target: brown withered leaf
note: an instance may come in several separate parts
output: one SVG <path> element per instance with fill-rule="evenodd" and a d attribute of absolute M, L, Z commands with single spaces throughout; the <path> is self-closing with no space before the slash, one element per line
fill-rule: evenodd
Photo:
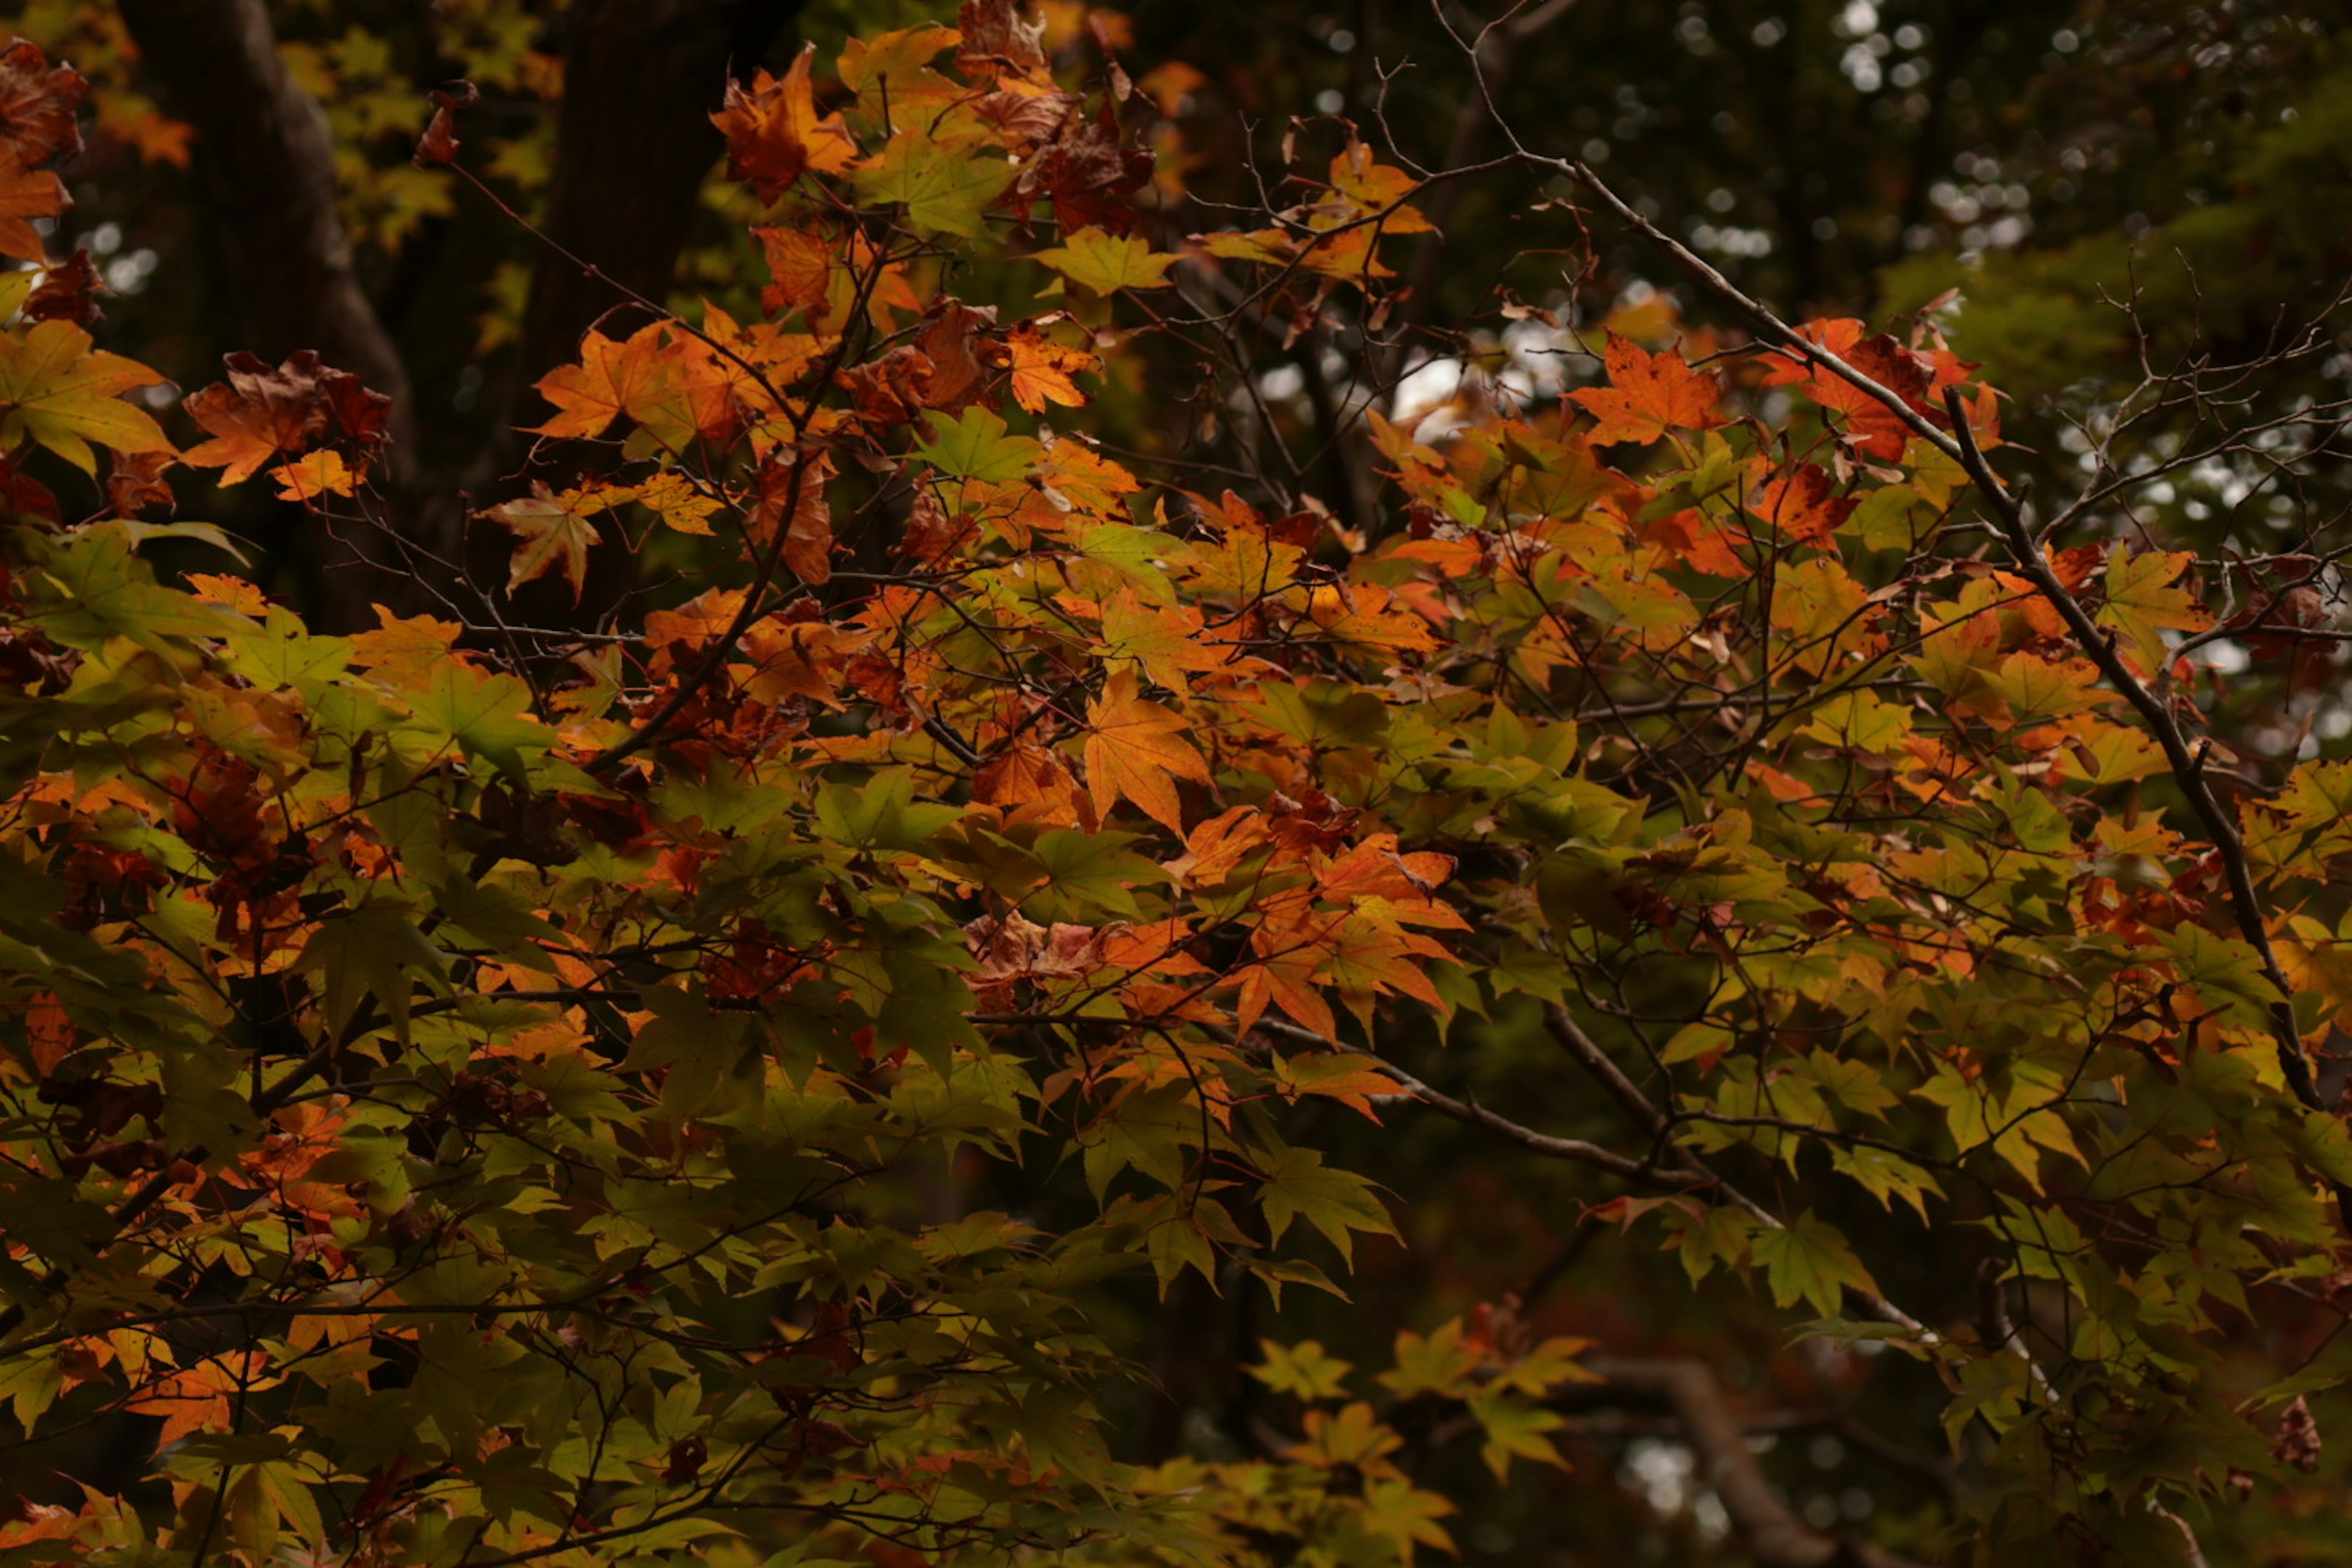
<path fill-rule="evenodd" d="M 223 468 L 222 484 L 240 483 L 278 453 L 296 455 L 326 439 L 339 436 L 363 448 L 381 445 L 391 407 L 389 397 L 366 388 L 354 374 L 324 365 L 315 352 L 303 349 L 275 369 L 247 353 L 226 355 L 227 382 L 207 387 L 185 399 L 186 412 L 213 437 L 184 453 L 184 460 L 193 466 Z"/>
<path fill-rule="evenodd" d="M 0 255 L 37 262 L 43 260 L 46 248 L 34 221 L 58 216 L 72 205 L 56 174 L 25 168 L 0 155 Z"/>
<path fill-rule="evenodd" d="M 480 95 L 473 83 L 466 79 L 451 83 L 446 89 L 433 89 L 430 95 L 436 110 L 414 153 L 413 161 L 419 168 L 453 163 L 461 142 L 456 133 L 457 110 L 478 103 Z"/>
<path fill-rule="evenodd" d="M 916 346 L 902 344 L 877 360 L 840 372 L 838 380 L 850 395 L 855 411 L 860 418 L 879 427 L 912 421 L 916 411 L 929 404 L 929 390 L 936 377 L 932 360 Z"/>
<path fill-rule="evenodd" d="M 103 316 L 95 297 L 106 285 L 86 249 L 78 249 L 68 260 L 50 266 L 26 299 L 23 310 L 28 320 L 64 320 L 87 328 Z"/>
<path fill-rule="evenodd" d="M 178 461 L 169 451 L 157 450 L 130 453 L 110 452 L 107 488 L 110 503 L 117 516 L 131 518 L 151 508 L 160 508 L 167 516 L 175 507 L 175 497 L 170 486 L 161 476 Z"/>
<path fill-rule="evenodd" d="M 763 546 L 772 540 L 780 524 L 783 527 L 782 563 L 805 584 L 821 584 L 829 580 L 834 537 L 824 484 L 832 475 L 831 460 L 824 453 L 803 454 L 782 449 L 771 454 L 757 469 L 746 526 L 754 542 Z"/>
<path fill-rule="evenodd" d="M 918 487 L 898 549 L 901 555 L 919 564 L 927 564 L 946 555 L 972 536 L 978 527 L 974 519 L 950 516 L 929 486 Z"/>
<path fill-rule="evenodd" d="M 1015 911 L 1002 918 L 986 914 L 968 923 L 964 929 L 969 945 L 980 963 L 980 974 L 992 983 L 1032 978 L 1045 980 L 1078 977 L 1102 966 L 1104 942 L 1125 929 L 1120 921 L 1100 928 L 1064 922 L 1042 926 Z"/>
<path fill-rule="evenodd" d="M 971 106 L 974 113 L 1004 132 L 1013 152 L 1022 156 L 1057 139 L 1067 127 L 1076 126 L 1083 101 L 1079 95 L 1057 89 L 1040 90 L 1027 88 L 1024 82 L 1023 91 L 1000 88 L 975 100 Z"/>
<path fill-rule="evenodd" d="M 2321 1443 L 2315 1421 L 2311 1413 L 2305 1397 L 2298 1395 L 2282 1411 L 2271 1452 L 2273 1458 L 2307 1474 L 2317 1470 L 2321 1455 Z"/>
<path fill-rule="evenodd" d="M 1042 76 L 1047 62 L 1042 45 L 1045 26 L 1044 19 L 1024 20 L 1014 0 L 965 0 L 959 12 L 957 29 L 961 35 L 954 67 L 968 80 L 977 83 L 993 81 L 1008 74 L 1021 77 Z"/>
<path fill-rule="evenodd" d="M 1118 235 L 1132 230 L 1137 217 L 1130 205 L 1118 199 L 1141 188 L 1150 181 L 1154 167 L 1150 153 L 1125 143 L 1116 120 L 1107 105 L 1099 117 L 1092 121 L 1073 118 L 1053 142 L 1040 150 L 1025 168 L 1014 189 L 1020 196 L 1049 198 L 1058 225 L 1065 235 L 1095 226 Z"/>
<path fill-rule="evenodd" d="M 729 150 L 728 177 L 751 183 L 765 201 L 773 202 L 806 172 L 837 173 L 848 166 L 857 151 L 839 116 L 816 116 L 811 70 L 816 47 L 805 44 L 782 79 L 760 70 L 750 89 L 730 82 L 721 109 L 709 117 L 725 137 Z"/>
<path fill-rule="evenodd" d="M 84 147 L 76 117 L 88 84 L 79 72 L 65 65 L 51 66 L 38 46 L 20 37 L 0 53 L 0 158 L 28 169 L 54 157 L 77 155 Z"/>
<path fill-rule="evenodd" d="M 940 300 L 928 310 L 916 342 L 931 363 L 933 372 L 924 405 L 952 416 L 983 397 L 990 374 L 976 352 L 982 334 L 995 325 L 997 312 L 993 307 L 973 308 L 951 298 Z"/>

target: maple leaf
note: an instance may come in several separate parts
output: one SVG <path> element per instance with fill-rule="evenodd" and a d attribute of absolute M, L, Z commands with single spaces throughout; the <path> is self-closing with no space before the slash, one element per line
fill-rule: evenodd
<path fill-rule="evenodd" d="M 1139 696 L 1138 679 L 1131 671 L 1118 671 L 1108 678 L 1101 696 L 1089 704 L 1084 753 L 1089 792 L 1098 813 L 1107 814 L 1122 797 L 1133 803 L 1156 820 L 1181 834 L 1181 806 L 1173 783 L 1178 777 L 1209 784 L 1211 776 L 1205 762 L 1185 736 L 1192 727 L 1184 718 Z"/>
<path fill-rule="evenodd" d="M 1769 479 L 1764 485 L 1754 511 L 1784 537 L 1798 544 L 1819 544 L 1834 532 L 1859 504 L 1854 499 L 1831 497 L 1832 479 L 1828 471 L 1816 465 L 1801 464 Z"/>
<path fill-rule="evenodd" d="M 574 589 L 575 603 L 584 590 L 588 552 L 600 535 L 593 516 L 607 509 L 601 498 L 584 496 L 579 490 L 554 494 L 545 484 L 535 482 L 532 496 L 506 502 L 486 512 L 521 540 L 510 562 L 509 592 L 559 567 Z"/>
<path fill-rule="evenodd" d="M 132 517 L 151 507 L 160 507 L 168 511 L 176 504 L 173 489 L 162 478 L 164 471 L 174 465 L 177 458 L 166 448 L 128 453 L 117 452 L 110 454 L 107 487 L 109 504 L 119 516 Z"/>
<path fill-rule="evenodd" d="M 657 514 L 666 527 L 683 533 L 710 538 L 715 533 L 708 519 L 722 508 L 724 502 L 706 493 L 684 474 L 674 469 L 664 469 L 635 489 L 635 500 Z"/>
<path fill-rule="evenodd" d="M 1385 234 L 1401 235 L 1430 231 L 1433 226 L 1405 200 L 1420 183 L 1403 170 L 1378 163 L 1361 141 L 1351 134 L 1345 147 L 1330 161 L 1329 176 L 1333 189 L 1365 214 L 1381 214 L 1381 227 Z"/>
<path fill-rule="evenodd" d="M 86 249 L 77 249 L 68 260 L 50 266 L 26 299 L 22 311 L 28 321 L 66 320 L 86 328 L 103 316 L 95 296 L 106 289 L 101 277 Z"/>
<path fill-rule="evenodd" d="M 163 1417 L 156 1446 L 158 1452 L 193 1433 L 227 1426 L 235 1406 L 246 1390 L 272 1387 L 281 1377 L 262 1373 L 268 1357 L 259 1351 L 245 1351 L 210 1357 L 195 1366 L 170 1372 L 123 1407 L 132 1413 Z"/>
<path fill-rule="evenodd" d="M 1025 77 L 1043 74 L 1046 60 L 1041 43 L 1046 27 L 1043 20 L 1024 21 L 1014 0 L 967 0 L 960 8 L 957 26 L 960 44 L 954 63 L 959 73 L 973 82 L 992 82 L 1007 75 Z"/>
<path fill-rule="evenodd" d="M 931 376 L 925 392 L 925 405 L 953 416 L 982 397 L 989 374 L 977 352 L 983 333 L 996 324 L 995 307 L 971 308 L 951 298 L 942 298 L 928 310 L 915 343 L 931 365 Z"/>
<path fill-rule="evenodd" d="M 1849 437 L 1863 454 L 1891 462 L 1902 457 L 1911 435 L 1910 426 L 1878 397 L 1853 385 L 1839 374 L 1798 351 L 1777 351 L 1767 359 L 1766 385 L 1801 384 L 1820 406 L 1847 417 Z M 1865 338 L 1864 323 L 1851 318 L 1805 323 L 1798 335 L 1833 354 L 1896 395 L 1910 410 L 1933 418 L 1941 418 L 1927 399 L 1937 374 L 1937 365 L 1885 334 Z"/>
<path fill-rule="evenodd" d="M 936 371 L 932 360 L 917 346 L 902 343 L 877 361 L 842 370 L 837 378 L 860 419 L 877 426 L 907 423 L 925 405 Z"/>
<path fill-rule="evenodd" d="M 72 157 L 84 147 L 76 119 L 87 85 L 85 79 L 68 65 L 50 66 L 41 48 L 22 37 L 13 40 L 0 55 L 0 158 L 28 168 L 54 157 Z"/>
<path fill-rule="evenodd" d="M 182 459 L 194 466 L 223 468 L 222 485 L 240 484 L 278 452 L 296 457 L 323 440 L 339 435 L 364 449 L 383 443 L 391 399 L 364 387 L 354 374 L 324 365 L 313 351 L 298 351 L 275 370 L 248 353 L 234 353 L 224 359 L 229 380 L 205 388 L 184 400 L 185 411 L 213 437 L 190 449 Z"/>
<path fill-rule="evenodd" d="M 754 477 L 754 489 L 745 527 L 755 542 L 764 544 L 774 538 L 779 521 L 785 523 L 782 563 L 804 583 L 819 585 L 830 580 L 834 539 L 824 486 L 832 475 L 831 459 L 824 453 L 796 455 L 781 449 L 763 461 Z"/>
<path fill-rule="evenodd" d="M 2151 673 L 2163 663 L 2166 647 L 2164 630 L 2200 631 L 2212 625 L 2212 618 L 2187 590 L 2173 585 L 2193 563 L 2194 552 L 2150 551 L 2136 554 L 2119 542 L 2108 557 L 2103 581 L 2106 600 L 2094 614 L 2097 623 L 2116 628 L 2142 673 Z"/>
<path fill-rule="evenodd" d="M 1132 206 L 1115 199 L 1140 189 L 1150 182 L 1154 164 L 1149 152 L 1127 145 L 1108 102 L 1098 117 L 1093 121 L 1069 116 L 1055 139 L 1029 158 L 1013 189 L 1021 197 L 1050 199 L 1056 224 L 1065 234 L 1092 226 L 1125 235 L 1136 222 Z"/>
<path fill-rule="evenodd" d="M 1097 294 L 1108 295 L 1119 290 L 1147 290 L 1171 287 L 1166 273 L 1181 258 L 1171 253 L 1154 253 L 1148 243 L 1137 236 L 1114 236 L 1100 228 L 1088 228 L 1066 236 L 1062 246 L 1036 252 L 1031 258 L 1054 269 L 1065 278 Z"/>
<path fill-rule="evenodd" d="M 340 452 L 325 447 L 278 466 L 270 474 L 279 484 L 281 495 L 288 500 L 309 503 L 324 494 L 352 495 L 355 493 L 356 479 Z"/>
<path fill-rule="evenodd" d="M 986 211 L 1009 184 L 1013 171 L 992 141 L 969 132 L 938 134 L 912 127 L 895 133 L 878 154 L 860 164 L 854 174 L 855 189 L 868 205 L 896 204 L 903 207 L 906 223 L 921 232 L 974 238 L 980 232 Z"/>
<path fill-rule="evenodd" d="M 1215 670 L 1226 662 L 1224 652 L 1202 641 L 1205 635 L 1202 612 L 1195 606 L 1160 607 L 1145 605 L 1129 586 L 1121 585 L 1102 609 L 1103 658 L 1133 659 L 1154 683 L 1178 691 L 1186 689 L 1185 671 Z"/>
<path fill-rule="evenodd" d="M 26 332 L 0 334 L 0 451 L 28 437 L 89 473 L 96 472 L 91 442 L 121 452 L 171 451 L 173 447 L 151 416 L 119 396 L 126 391 L 161 384 L 163 378 L 147 367 L 121 356 L 95 350 L 89 333 L 68 321 L 35 322 Z"/>
<path fill-rule="evenodd" d="M 758 70 L 750 89 L 731 80 L 727 88 L 722 109 L 709 116 L 728 142 L 730 179 L 751 182 L 765 202 L 773 203 L 806 172 L 837 173 L 848 167 L 857 151 L 838 114 L 819 119 L 815 111 L 811 72 L 816 47 L 805 43 L 782 79 Z"/>
<path fill-rule="evenodd" d="M 849 38 L 835 64 L 842 83 L 862 96 L 887 93 L 888 106 L 897 112 L 929 113 L 942 109 L 966 96 L 964 90 L 932 69 L 929 64 L 940 53 L 957 45 L 962 37 L 957 30 L 934 23 L 925 23 L 866 39 Z"/>
<path fill-rule="evenodd" d="M 1595 445 L 1655 442 L 1671 430 L 1704 430 L 1725 423 L 1714 411 L 1723 394 L 1720 383 L 1713 374 L 1692 368 L 1675 350 L 1653 353 L 1612 331 L 1608 334 L 1604 358 L 1611 386 L 1577 390 L 1569 395 L 1601 422 L 1586 439 Z"/>
<path fill-rule="evenodd" d="M 472 82 L 460 80 L 445 89 L 433 89 L 429 94 L 436 110 L 415 149 L 413 161 L 419 168 L 454 163 L 460 142 L 455 132 L 457 110 L 479 101 L 479 92 Z"/>
<path fill-rule="evenodd" d="M 975 771 L 972 781 L 973 798 L 986 804 L 1012 809 L 1034 808 L 1033 814 L 1058 821 L 1077 822 L 1080 798 L 1076 781 L 1064 761 L 1045 747 L 1022 742 L 999 752 Z"/>
<path fill-rule="evenodd" d="M 615 418 L 644 400 L 665 369 L 662 359 L 665 327 L 657 321 L 642 328 L 620 343 L 592 329 L 583 340 L 579 363 L 558 365 L 534 385 L 560 412 L 529 433 L 552 437 L 593 439 L 604 435 Z"/>
<path fill-rule="evenodd" d="M 61 181 L 52 173 L 28 169 L 7 159 L 0 157 L 0 255 L 37 262 L 43 259 L 47 250 L 33 221 L 58 216 L 71 205 Z"/>
<path fill-rule="evenodd" d="M 1071 379 L 1073 372 L 1099 370 L 1099 361 L 1088 351 L 1066 347 L 1048 339 L 1042 330 L 1045 321 L 1023 322 L 1008 333 L 1003 342 L 1010 360 L 1010 382 L 1016 402 L 1028 413 L 1042 413 L 1048 402 L 1067 406 L 1083 406 L 1088 399 Z"/>

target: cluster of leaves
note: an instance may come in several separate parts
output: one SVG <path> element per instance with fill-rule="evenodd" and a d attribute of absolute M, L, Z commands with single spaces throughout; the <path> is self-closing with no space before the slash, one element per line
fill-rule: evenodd
<path fill-rule="evenodd" d="M 1904 341 L 1837 319 L 1704 359 L 1612 337 L 1602 385 L 1419 428 L 1371 420 L 1396 527 L 1351 531 L 1320 506 L 1208 488 L 1069 428 L 1098 390 L 1187 336 L 1177 300 L 1197 285 L 1304 332 L 1339 301 L 1379 311 L 1389 239 L 1422 231 L 1416 182 L 1349 133 L 1307 199 L 1218 235 L 1164 235 L 1132 204 L 1151 169 L 1120 128 L 1127 78 L 1097 32 L 1090 98 L 1005 0 L 973 0 L 958 19 L 852 43 L 821 93 L 811 55 L 731 89 L 717 116 L 772 276 L 758 317 L 616 315 L 544 382 L 541 447 L 577 471 L 478 518 L 513 539 L 508 581 L 583 584 L 602 552 L 696 563 L 709 585 L 556 661 L 502 658 L 457 622 L 420 616 L 323 637 L 237 575 L 158 577 L 138 515 L 171 442 L 122 393 L 156 379 L 29 307 L 31 272 L 10 274 L 0 389 L 9 533 L 0 605 L 1 1390 L 24 1443 L 135 1421 L 152 1482 L 35 1503 L 0 1538 L 35 1559 L 763 1562 L 1073 1551 L 1101 1561 L 1409 1562 L 1454 1506 L 1394 1458 L 1451 1411 L 1495 1475 L 1550 1463 L 1580 1346 L 1486 1317 L 1400 1340 L 1376 1400 L 1317 1345 L 1267 1346 L 1256 1379 L 1296 1405 L 1297 1430 L 1237 1458 L 1120 1463 L 1105 1408 L 1130 1371 L 1105 1323 L 1118 1276 L 1282 1295 L 1392 1226 L 1374 1181 L 1305 1141 L 1318 1105 L 1378 1120 L 1417 1100 L 1601 1173 L 1607 1213 L 1673 1248 L 1695 1282 L 1730 1270 L 1829 1338 L 1895 1347 L 1942 1382 L 1942 1427 L 1990 1478 L 1956 1540 L 2150 1542 L 2273 1460 L 2253 1415 L 2336 1381 L 2342 1282 L 2329 1184 L 2352 1184 L 2352 1137 L 2298 1095 L 2302 1028 L 2352 1012 L 2344 764 L 2310 764 L 2246 805 L 2242 845 L 2201 833 L 2134 693 L 2184 710 L 2177 643 L 2213 626 L 2190 555 L 2114 540 L 2003 562 L 1966 510 L 1965 450 L 1998 445 L 1997 401 L 1929 331 Z M 272 479 L 325 527 L 373 521 L 385 408 L 351 376 L 300 355 L 189 396 L 190 464 Z M 1396 1054 L 1534 1020 L 1634 1125 L 1617 1153 L 1426 1092 Z M 1890 1301 L 1897 1208 L 1976 1236 L 2022 1321 Z M 79 81 L 33 53 L 10 55 L 0 145 L 62 153 Z M 37 447 L 85 469 L 115 454 L 114 491 L 78 521 L 25 470 Z M 2250 1373 L 2240 1330 L 2259 1291 L 2302 1336 Z M 464 157 L 457 93 L 426 130 L 426 162 Z"/>

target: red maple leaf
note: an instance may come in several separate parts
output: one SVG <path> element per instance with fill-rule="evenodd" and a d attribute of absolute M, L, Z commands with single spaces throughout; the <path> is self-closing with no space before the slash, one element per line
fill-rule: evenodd
<path fill-rule="evenodd" d="M 1723 424 L 1714 410 L 1723 393 L 1717 378 L 1692 367 L 1675 351 L 1653 353 L 1612 331 L 1608 335 L 1605 362 L 1611 386 L 1575 391 L 1570 396 L 1601 421 L 1587 438 L 1594 445 L 1655 442 L 1671 429 L 1701 430 Z"/>
<path fill-rule="evenodd" d="M 1804 464 L 1767 480 L 1756 510 L 1758 514 L 1781 535 L 1799 544 L 1816 544 L 1832 534 L 1859 504 L 1853 499 L 1832 498 L 1832 476 L 1821 467 Z"/>

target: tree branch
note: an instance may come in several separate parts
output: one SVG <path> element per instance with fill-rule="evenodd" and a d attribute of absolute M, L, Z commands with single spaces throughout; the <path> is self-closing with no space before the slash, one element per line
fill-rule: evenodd
<path fill-rule="evenodd" d="M 1540 1154 L 1591 1165 L 1624 1179 L 1652 1185 L 1686 1187 L 1706 1184 L 1710 1179 L 1694 1173 L 1668 1171 L 1652 1163 L 1637 1161 L 1588 1142 L 1544 1134 L 1470 1102 L 1453 1099 L 1390 1063 L 1381 1062 L 1378 1068 L 1406 1090 L 1402 1098 L 1422 1103 L 1454 1120 L 1498 1134 L 1514 1143 Z"/>
<path fill-rule="evenodd" d="M 1587 1361 L 1588 1368 L 1607 1380 L 1610 1389 L 1663 1402 L 1675 1412 L 1710 1485 L 1759 1568 L 1913 1568 L 1911 1561 L 1867 1543 L 1815 1531 L 1790 1510 L 1748 1447 L 1746 1428 L 1728 1407 L 1715 1374 L 1703 1363 L 1691 1360 L 1649 1360 L 1609 1357 Z"/>

